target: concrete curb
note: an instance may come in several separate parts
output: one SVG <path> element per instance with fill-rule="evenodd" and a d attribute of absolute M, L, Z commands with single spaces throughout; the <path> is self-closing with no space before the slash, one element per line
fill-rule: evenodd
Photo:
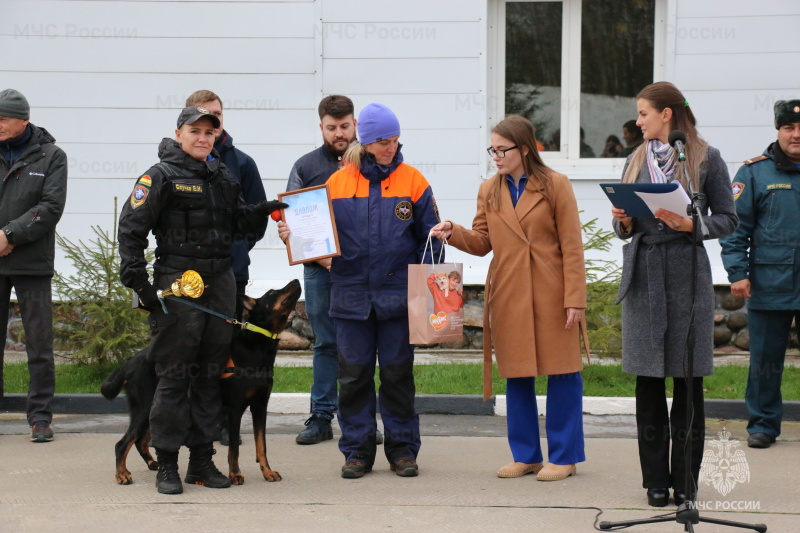
<path fill-rule="evenodd" d="M 505 396 L 501 395 L 484 402 L 481 395 L 417 395 L 416 400 L 416 410 L 421 414 L 483 415 L 506 416 Z M 114 414 L 127 413 L 127 403 L 123 394 L 113 400 L 107 400 L 99 394 L 56 394 L 52 404 L 52 411 L 59 414 Z M 630 397 L 584 397 L 583 409 L 584 413 L 594 415 L 635 415 L 635 399 Z M 280 414 L 304 414 L 309 412 L 310 395 L 306 393 L 273 393 L 270 399 L 269 412 Z M 705 413 L 707 418 L 732 419 L 747 419 L 747 411 L 743 400 L 730 400 L 709 399 L 705 400 Z M 26 394 L 6 394 L 0 412 L 25 412 Z M 784 402 L 784 421 L 800 421 L 800 402 Z M 546 398 L 538 395 L 537 400 L 540 414 L 546 414 Z"/>

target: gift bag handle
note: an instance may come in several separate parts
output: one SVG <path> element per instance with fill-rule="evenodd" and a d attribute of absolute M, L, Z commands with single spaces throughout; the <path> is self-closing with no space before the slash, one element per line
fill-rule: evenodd
<path fill-rule="evenodd" d="M 424 249 L 421 262 L 424 263 L 424 258 L 430 245 L 430 252 L 432 260 L 432 264 L 441 264 L 444 251 L 444 246 L 447 245 L 447 239 L 445 238 L 438 257 L 438 263 L 436 257 L 434 257 L 434 253 L 432 245 L 432 236 L 429 234 L 427 238 L 426 244 Z"/>

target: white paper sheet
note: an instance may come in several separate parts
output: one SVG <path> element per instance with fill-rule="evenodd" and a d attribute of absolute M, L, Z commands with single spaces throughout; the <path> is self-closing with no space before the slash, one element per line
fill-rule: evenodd
<path fill-rule="evenodd" d="M 640 197 L 654 214 L 659 209 L 664 209 L 682 216 L 688 216 L 687 208 L 691 202 L 688 196 L 682 186 L 678 186 L 674 191 L 667 193 L 651 193 L 635 192 L 636 195 Z"/>

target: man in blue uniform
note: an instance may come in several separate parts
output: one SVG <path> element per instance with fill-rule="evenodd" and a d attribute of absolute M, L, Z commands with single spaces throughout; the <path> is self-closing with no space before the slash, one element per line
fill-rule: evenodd
<path fill-rule="evenodd" d="M 748 446 L 752 448 L 768 448 L 780 434 L 783 409 L 780 389 L 787 342 L 793 318 L 800 317 L 800 224 L 796 221 L 800 208 L 800 99 L 776 102 L 774 107 L 777 138 L 760 156 L 747 160 L 737 173 L 732 184 L 739 222 L 737 230 L 730 236 L 720 240 L 723 260 L 734 295 L 749 299 L 747 303 L 750 340 L 750 368 L 745 398 L 749 414 L 748 433 Z"/>

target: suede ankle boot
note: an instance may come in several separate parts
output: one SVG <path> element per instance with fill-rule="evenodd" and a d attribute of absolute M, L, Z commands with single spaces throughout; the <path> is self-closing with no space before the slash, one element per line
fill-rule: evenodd
<path fill-rule="evenodd" d="M 201 485 L 211 488 L 228 488 L 231 484 L 230 480 L 217 469 L 212 460 L 212 457 L 215 452 L 212 442 L 207 444 L 190 448 L 190 455 L 187 473 L 184 479 L 186 483 Z"/>
<path fill-rule="evenodd" d="M 156 486 L 159 493 L 166 494 L 180 494 L 184 491 L 182 485 L 178 471 L 178 452 L 168 452 L 160 449 L 156 449 L 158 464 L 158 470 L 156 478 Z"/>

